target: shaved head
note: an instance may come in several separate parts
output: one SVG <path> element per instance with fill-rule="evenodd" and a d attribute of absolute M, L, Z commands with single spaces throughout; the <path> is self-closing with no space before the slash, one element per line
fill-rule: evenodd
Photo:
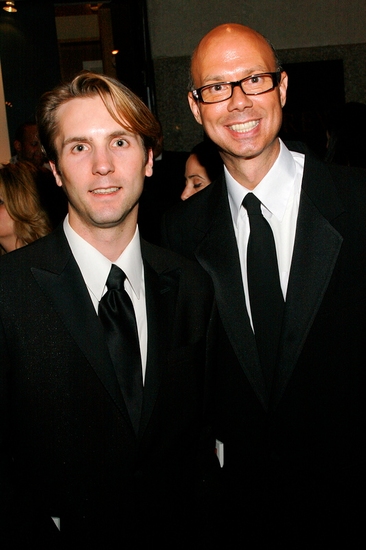
<path fill-rule="evenodd" d="M 196 121 L 203 126 L 206 133 L 217 146 L 226 167 L 235 179 L 249 188 L 253 188 L 264 176 L 273 164 L 279 154 L 280 146 L 278 135 L 282 122 L 282 108 L 286 102 L 287 74 L 280 69 L 279 62 L 274 49 L 268 40 L 258 32 L 246 26 L 231 23 L 221 25 L 213 29 L 202 38 L 193 54 L 191 63 L 192 87 L 188 95 L 189 104 Z M 215 102 L 204 102 L 199 95 L 193 95 L 192 90 L 199 89 L 205 86 L 218 86 L 231 83 L 231 96 Z M 273 87 L 261 94 L 247 94 L 241 86 L 241 82 L 252 77 L 256 79 L 264 75 L 274 77 L 278 71 Z"/>
<path fill-rule="evenodd" d="M 217 46 L 222 47 L 222 41 L 231 38 L 234 43 L 236 39 L 245 37 L 253 40 L 253 43 L 257 42 L 257 47 L 261 46 L 266 49 L 272 54 L 274 63 L 274 70 L 280 70 L 281 66 L 278 56 L 273 46 L 269 40 L 260 33 L 249 27 L 240 24 L 232 23 L 228 23 L 217 26 L 206 34 L 200 41 L 192 54 L 191 63 L 191 90 L 203 84 L 197 84 L 195 79 L 199 70 L 199 64 L 201 59 L 205 57 L 207 50 Z"/>

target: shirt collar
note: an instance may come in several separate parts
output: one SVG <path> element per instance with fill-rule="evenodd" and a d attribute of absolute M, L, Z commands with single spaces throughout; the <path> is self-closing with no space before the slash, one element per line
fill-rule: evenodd
<path fill-rule="evenodd" d="M 281 221 L 285 213 L 286 207 L 293 188 L 296 175 L 296 165 L 292 155 L 280 139 L 280 152 L 275 162 L 267 174 L 255 188 L 253 192 L 268 211 Z M 243 200 L 249 190 L 237 182 L 224 166 L 230 206 L 233 219 L 236 223 Z"/>
<path fill-rule="evenodd" d="M 134 236 L 121 255 L 114 263 L 124 271 L 135 295 L 139 299 L 142 288 L 143 280 L 143 262 L 141 254 L 140 238 L 139 236 L 138 225 L 136 228 Z"/>
<path fill-rule="evenodd" d="M 68 221 L 68 216 L 66 216 L 63 226 L 65 234 L 74 257 L 80 269 L 86 285 L 99 302 L 104 293 L 107 279 L 111 268 L 112 262 L 102 254 L 73 230 Z M 121 255 L 114 263 L 124 271 L 134 293 L 139 300 L 142 288 L 143 280 L 143 263 L 141 254 L 140 241 L 138 227 L 136 227 L 134 236 Z"/>

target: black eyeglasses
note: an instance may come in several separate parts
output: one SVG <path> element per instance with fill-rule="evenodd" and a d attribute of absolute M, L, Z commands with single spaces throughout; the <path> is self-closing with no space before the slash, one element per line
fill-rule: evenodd
<path fill-rule="evenodd" d="M 263 73 L 251 75 L 241 80 L 234 82 L 219 82 L 201 87 L 192 91 L 193 96 L 196 100 L 206 104 L 221 102 L 230 99 L 233 94 L 234 87 L 240 86 L 245 95 L 259 95 L 270 91 L 277 87 L 281 78 L 281 70 L 275 72 Z"/>

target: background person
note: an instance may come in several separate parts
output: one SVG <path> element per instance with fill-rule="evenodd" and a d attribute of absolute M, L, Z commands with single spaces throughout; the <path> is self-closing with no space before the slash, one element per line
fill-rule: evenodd
<path fill-rule="evenodd" d="M 19 162 L 16 164 L 11 164 L 3 165 L 0 169 L 0 255 L 10 252 L 26 245 L 49 233 L 51 229 L 48 217 L 41 207 L 36 186 L 27 163 Z"/>
<path fill-rule="evenodd" d="M 216 147 L 213 143 L 206 139 L 193 147 L 186 162 L 185 169 L 185 187 L 181 195 L 181 199 L 185 200 L 194 194 L 203 189 L 218 177 L 223 170 L 223 164 Z"/>
<path fill-rule="evenodd" d="M 10 161 L 13 163 L 20 161 L 26 161 L 31 163 L 38 168 L 43 168 L 47 160 L 43 151 L 42 150 L 40 141 L 38 135 L 37 125 L 35 121 L 28 120 L 21 124 L 16 131 L 13 143 L 15 154 Z"/>
<path fill-rule="evenodd" d="M 55 228 L 64 218 L 67 212 L 67 199 L 62 189 L 57 186 L 44 151 L 42 149 L 38 134 L 38 129 L 35 121 L 29 120 L 20 125 L 16 132 L 13 144 L 16 153 L 10 160 L 11 164 L 20 161 L 26 161 L 29 169 L 32 173 L 32 176 L 35 180 L 42 208 L 45 210 L 49 218 L 52 228 Z"/>

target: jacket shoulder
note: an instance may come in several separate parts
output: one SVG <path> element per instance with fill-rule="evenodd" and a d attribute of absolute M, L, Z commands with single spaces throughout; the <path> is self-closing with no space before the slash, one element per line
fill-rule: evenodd
<path fill-rule="evenodd" d="M 208 212 L 220 197 L 224 187 L 224 177 L 222 176 L 198 193 L 194 194 L 186 200 L 176 204 L 164 214 L 163 218 L 166 223 L 176 225 L 182 221 L 180 220 L 189 220 L 198 216 L 202 216 L 204 212 Z"/>
<path fill-rule="evenodd" d="M 11 274 L 14 272 L 18 274 L 28 267 L 35 267 L 52 271 L 55 269 L 59 270 L 62 264 L 69 256 L 70 250 L 61 225 L 55 230 L 48 235 L 39 239 L 28 245 L 0 257 L 0 278 L 7 273 Z"/>
<path fill-rule="evenodd" d="M 185 257 L 177 252 L 150 243 L 141 239 L 141 245 L 143 258 L 157 273 L 159 275 L 176 270 L 181 274 L 195 281 L 208 281 L 210 280 L 206 273 L 197 262 Z"/>
<path fill-rule="evenodd" d="M 193 259 L 196 247 L 208 231 L 216 214 L 227 199 L 227 194 L 224 176 L 222 176 L 204 189 L 177 205 L 173 208 L 165 213 L 162 219 L 161 230 L 161 245 L 166 248 L 172 249 L 185 256 Z"/>

